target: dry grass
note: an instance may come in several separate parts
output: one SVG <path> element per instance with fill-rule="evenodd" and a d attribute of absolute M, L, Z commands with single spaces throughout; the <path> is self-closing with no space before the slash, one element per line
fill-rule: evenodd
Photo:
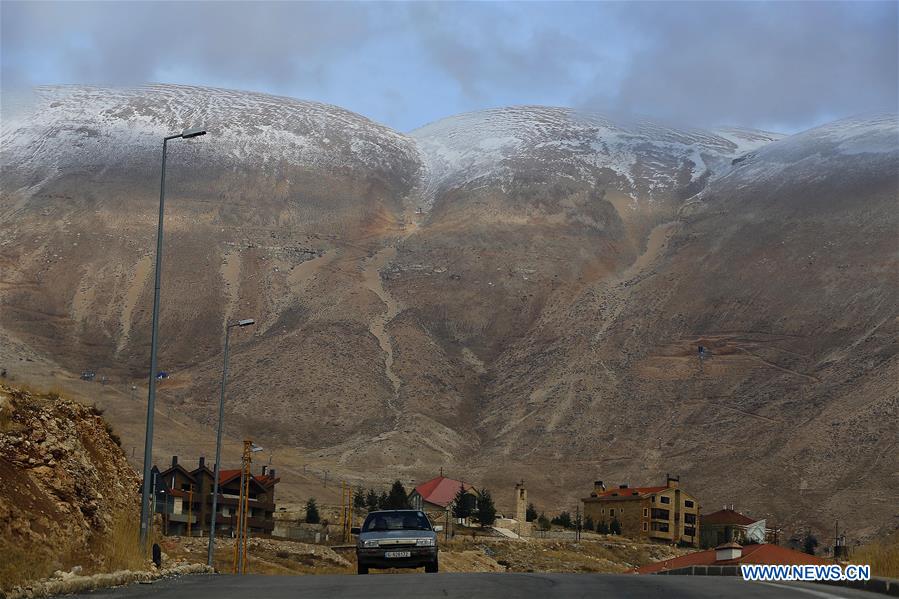
<path fill-rule="evenodd" d="M 851 552 L 850 562 L 857 564 L 867 564 L 871 566 L 872 576 L 899 578 L 899 531 L 880 541 L 876 541 L 857 548 Z"/>
<path fill-rule="evenodd" d="M 140 547 L 139 538 L 139 514 L 124 511 L 114 516 L 108 533 L 96 538 L 92 545 L 91 552 L 95 557 L 98 563 L 98 571 L 131 570 L 138 570 L 147 568 L 147 559 Z"/>

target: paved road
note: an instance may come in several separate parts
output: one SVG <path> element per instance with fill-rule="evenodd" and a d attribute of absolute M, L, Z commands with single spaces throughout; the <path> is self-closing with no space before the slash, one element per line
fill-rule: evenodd
<path fill-rule="evenodd" d="M 192 576 L 93 592 L 75 596 L 80 598 L 163 599 L 261 599 L 350 598 L 368 599 L 395 597 L 480 599 L 487 598 L 534 597 L 539 599 L 584 597 L 641 598 L 663 597 L 667 599 L 739 597 L 744 598 L 831 599 L 841 598 L 876 599 L 879 595 L 861 591 L 821 585 L 750 583 L 733 577 L 605 575 L 583 574 L 529 574 L 509 573 L 493 574 L 469 573 L 465 574 L 428 574 L 356 576 L 339 575 L 319 576 Z"/>

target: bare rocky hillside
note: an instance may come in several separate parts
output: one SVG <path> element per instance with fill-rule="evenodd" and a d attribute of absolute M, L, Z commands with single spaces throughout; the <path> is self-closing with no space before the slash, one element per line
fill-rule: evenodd
<path fill-rule="evenodd" d="M 23 389 L 0 385 L 0 497 L 0 587 L 9 588 L 20 582 L 48 576 L 57 570 L 80 566 L 85 573 L 144 565 L 139 555 L 135 555 L 136 533 L 136 510 L 139 505 L 138 477 L 127 461 L 110 426 L 95 409 L 63 398 L 55 393 L 36 393 Z"/>
<path fill-rule="evenodd" d="M 196 452 L 216 410 L 224 322 L 253 316 L 258 326 L 235 334 L 227 410 L 230 436 L 254 435 L 293 460 L 364 480 L 427 479 L 441 467 L 499 489 L 523 477 L 547 509 L 571 509 L 594 479 L 649 484 L 675 472 L 710 507 L 727 502 L 778 521 L 830 529 L 833 518 L 850 519 L 862 536 L 892 525 L 897 494 L 897 259 L 899 143 L 895 115 L 857 117 L 791 136 L 739 129 L 702 131 L 642 121 L 625 122 L 559 108 L 519 107 L 455 116 L 403 135 L 336 107 L 244 92 L 160 85 L 128 90 L 74 87 L 42 89 L 32 116 L 4 123 L 0 191 L 0 327 L 4 336 L 71 373 L 93 368 L 121 386 L 146 378 L 161 135 L 205 123 L 210 135 L 170 144 L 160 365 L 173 376 L 161 386 L 161 408 L 186 420 L 179 445 L 158 446 L 158 454 Z M 141 445 L 140 409 L 121 425 Z M 864 510 L 849 501 L 863 491 Z"/>

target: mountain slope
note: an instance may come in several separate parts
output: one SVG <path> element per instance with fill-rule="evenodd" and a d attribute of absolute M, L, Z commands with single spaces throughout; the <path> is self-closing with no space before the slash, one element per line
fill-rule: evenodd
<path fill-rule="evenodd" d="M 81 87 L 46 90 L 32 117 L 4 125 L 0 215 L 0 325 L 4 333 L 74 372 L 90 367 L 125 382 L 146 376 L 160 135 L 205 120 L 209 136 L 170 144 L 160 364 L 174 375 L 160 387 L 162 405 L 208 425 L 217 396 L 225 320 L 253 316 L 258 325 L 233 337 L 228 413 L 229 433 L 253 436 L 319 466 L 372 480 L 423 476 L 444 465 L 494 488 L 523 478 L 548 509 L 570 508 L 594 478 L 650 483 L 667 471 L 680 472 L 705 502 L 745 500 L 754 511 L 821 527 L 850 515 L 848 498 L 861 487 L 870 498 L 865 513 L 852 515 L 859 530 L 871 532 L 889 517 L 887 506 L 896 492 L 894 449 L 896 394 L 888 382 L 897 375 L 896 198 L 899 148 L 895 115 L 850 118 L 789 137 L 737 128 L 709 132 L 612 119 L 558 108 L 516 107 L 450 117 L 404 136 L 338 108 L 252 93 L 174 86 L 123 90 Z"/>

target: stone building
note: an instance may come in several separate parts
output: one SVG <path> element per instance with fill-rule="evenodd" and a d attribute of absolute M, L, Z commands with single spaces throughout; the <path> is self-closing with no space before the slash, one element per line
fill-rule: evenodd
<path fill-rule="evenodd" d="M 646 487 L 634 487 L 624 484 L 608 490 L 602 481 L 596 481 L 591 496 L 583 499 L 585 518 L 590 517 L 595 524 L 604 523 L 611 528 L 613 520 L 620 524 L 622 536 L 641 537 L 669 543 L 680 543 L 698 547 L 700 539 L 699 503 L 694 497 L 679 487 L 679 478 L 668 475 L 664 486 Z"/>
<path fill-rule="evenodd" d="M 179 464 L 177 456 L 173 456 L 170 466 L 163 471 L 154 465 L 151 471 L 153 509 L 162 516 L 164 534 L 202 536 L 208 533 L 210 527 L 214 474 L 206 463 L 204 458 L 200 456 L 198 467 L 192 471 Z M 271 534 L 274 527 L 275 485 L 281 480 L 275 476 L 275 470 L 263 466 L 261 474 L 252 476 L 249 483 L 248 526 L 251 534 Z M 216 524 L 217 534 L 230 535 L 236 529 L 241 477 L 241 469 L 220 471 Z"/>
<path fill-rule="evenodd" d="M 755 519 L 725 506 L 724 509 L 702 516 L 701 544 L 703 548 L 715 547 L 728 542 L 735 542 L 743 545 L 764 543 L 766 539 L 766 519 Z"/>

